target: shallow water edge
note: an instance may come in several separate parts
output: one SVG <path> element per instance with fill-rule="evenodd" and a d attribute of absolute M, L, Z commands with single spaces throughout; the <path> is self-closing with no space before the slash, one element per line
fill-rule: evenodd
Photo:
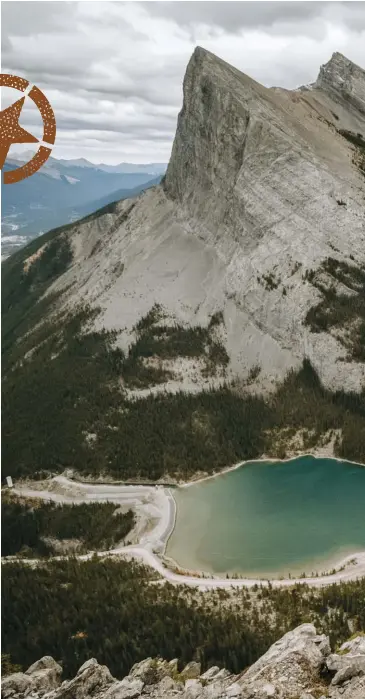
<path fill-rule="evenodd" d="M 240 462 L 219 472 L 179 486 L 170 491 L 176 502 L 177 514 L 174 525 L 165 540 L 164 551 L 166 561 L 180 570 L 186 570 L 215 577 L 224 575 L 268 579 L 317 575 L 337 569 L 350 561 L 352 556 L 365 550 L 365 520 L 363 525 L 364 536 L 360 530 L 359 497 L 365 498 L 365 477 L 354 477 L 354 469 L 365 465 L 341 459 L 314 454 L 306 454 L 285 459 L 265 458 Z M 285 497 L 293 498 L 287 481 L 291 482 L 290 487 L 296 489 L 296 472 L 281 469 L 274 474 L 264 468 L 272 463 L 279 467 L 297 461 L 299 470 L 298 478 L 299 486 L 306 485 L 309 511 L 305 513 L 298 508 L 298 523 L 294 504 L 285 502 Z M 231 479 L 222 479 L 221 484 L 215 480 L 219 476 L 223 477 L 247 465 L 250 470 L 248 484 L 253 487 L 252 498 L 241 503 L 240 496 L 234 491 L 241 488 L 241 493 L 245 494 L 246 485 L 240 477 L 234 479 L 233 495 L 226 492 Z M 343 494 L 345 507 L 351 512 L 353 494 L 356 513 L 348 525 L 349 539 L 339 526 L 338 520 L 341 515 L 340 500 Z M 323 523 L 319 514 L 322 504 L 316 500 L 317 479 L 319 492 L 324 499 Z M 261 464 L 259 483 L 259 489 L 256 488 L 254 466 Z M 271 492 L 267 490 L 266 477 L 270 480 L 274 491 L 271 504 Z M 260 531 L 250 531 L 249 520 L 253 515 L 253 525 Z M 241 520 L 241 506 L 246 517 L 245 528 Z M 331 484 L 332 464 L 339 464 L 336 468 Z M 336 520 L 332 539 L 331 517 Z M 340 466 L 350 466 L 349 476 Z M 310 549 L 310 540 L 315 542 L 314 551 Z M 231 497 L 236 500 L 231 513 Z M 233 524 L 226 525 L 230 517 L 234 518 Z M 289 519 L 286 523 L 286 509 L 289 509 Z M 298 543 L 296 539 L 295 526 L 298 530 Z M 187 520 L 194 520 L 194 524 L 186 524 Z M 242 538 L 242 558 L 239 558 Z M 328 503 L 332 496 L 335 504 Z M 266 535 L 265 516 L 268 521 Z M 294 544 L 290 539 L 292 529 Z M 318 536 L 315 528 L 318 520 Z M 207 536 L 205 529 L 212 530 Z M 326 490 L 331 490 L 326 499 Z M 258 506 L 261 513 L 255 514 Z M 275 494 L 276 485 L 280 492 Z M 284 484 L 284 492 L 279 490 Z M 285 553 L 279 551 L 281 545 Z M 191 492 L 192 485 L 197 487 Z"/>

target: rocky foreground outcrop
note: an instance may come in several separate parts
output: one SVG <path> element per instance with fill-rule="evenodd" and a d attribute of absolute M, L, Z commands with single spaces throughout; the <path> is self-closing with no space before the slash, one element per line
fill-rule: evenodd
<path fill-rule="evenodd" d="M 113 678 L 106 666 L 99 665 L 94 658 L 84 663 L 72 680 L 61 681 L 61 666 L 49 656 L 35 663 L 24 673 L 16 673 L 3 679 L 2 692 L 3 699 L 39 699 L 85 699 L 90 696 L 96 699 L 136 699 L 146 697 L 158 699 L 239 699 L 365 699 L 365 636 L 359 636 L 343 644 L 337 653 L 331 653 L 329 641 L 325 635 L 318 635 L 313 625 L 303 624 L 280 639 L 258 661 L 238 675 L 233 675 L 224 669 L 212 667 L 202 674 L 199 662 L 191 662 L 179 673 L 177 660 L 169 661 L 148 659 L 134 665 L 127 677 L 120 681 Z"/>

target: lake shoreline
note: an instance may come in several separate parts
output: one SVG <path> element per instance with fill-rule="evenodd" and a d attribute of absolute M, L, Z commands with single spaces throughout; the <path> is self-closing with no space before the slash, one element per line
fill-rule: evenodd
<path fill-rule="evenodd" d="M 176 526 L 178 507 L 174 494 L 175 488 L 166 488 L 160 484 L 152 486 L 121 486 L 96 483 L 88 485 L 59 476 L 53 479 L 37 483 L 39 490 L 30 490 L 23 486 L 13 490 L 19 495 L 66 502 L 97 501 L 109 500 L 121 502 L 135 509 L 142 526 L 135 538 L 135 542 L 125 546 L 120 545 L 112 551 L 97 552 L 97 556 L 122 555 L 134 555 L 160 572 L 165 579 L 182 584 L 198 584 L 201 588 L 207 583 L 209 587 L 251 586 L 255 584 L 267 584 L 268 580 L 276 586 L 284 586 L 305 583 L 315 586 L 321 586 L 344 580 L 351 580 L 365 576 L 365 550 L 344 554 L 344 550 L 340 550 L 332 556 L 323 556 L 323 563 L 317 565 L 311 570 L 316 574 L 303 578 L 300 574 L 294 573 L 285 576 L 279 571 L 268 578 L 264 573 L 256 575 L 238 572 L 234 573 L 217 573 L 185 567 L 167 553 L 167 546 Z M 218 472 L 178 485 L 178 489 L 186 488 L 234 471 L 245 465 L 259 463 L 284 463 L 296 460 L 302 457 L 329 459 L 355 466 L 364 467 L 364 464 L 349 461 L 318 452 L 297 454 L 283 459 L 263 456 L 259 459 L 253 459 L 241 461 Z M 303 564 L 302 571 L 311 569 L 310 564 Z"/>
<path fill-rule="evenodd" d="M 283 459 L 266 456 L 262 456 L 256 459 L 247 459 L 234 464 L 214 473 L 205 475 L 193 480 L 190 480 L 177 485 L 177 488 L 186 488 L 217 477 L 236 470 L 244 465 L 256 463 L 285 463 L 296 460 L 303 457 L 307 457 L 317 459 L 330 459 L 338 462 L 350 464 L 365 468 L 365 464 L 351 461 L 324 453 L 319 450 L 312 452 L 301 452 Z"/>
<path fill-rule="evenodd" d="M 193 547 L 190 551 L 183 543 L 184 539 L 178 538 L 169 549 L 165 548 L 165 559 L 168 565 L 183 574 L 198 575 L 211 578 L 221 577 L 226 575 L 233 579 L 259 579 L 281 580 L 289 578 L 295 581 L 304 578 L 316 579 L 334 572 L 341 572 L 344 566 L 348 566 L 356 557 L 365 553 L 364 549 L 359 550 L 358 546 L 362 547 L 362 541 L 346 547 L 346 542 L 333 538 L 338 545 L 332 552 L 328 549 L 323 548 L 323 555 L 313 548 L 313 557 L 302 559 L 298 551 L 298 561 L 282 565 L 279 561 L 267 570 L 254 569 L 242 570 L 238 564 L 223 570 L 214 566 L 214 561 L 202 563 L 201 557 Z M 332 456 L 322 451 L 314 453 L 305 452 L 282 459 L 264 456 L 258 459 L 241 461 L 216 473 L 202 476 L 195 480 L 184 483 L 174 490 L 175 494 L 194 485 L 199 485 L 215 479 L 219 476 L 231 473 L 245 466 L 253 466 L 257 464 L 287 464 L 305 458 L 313 460 L 333 461 L 344 466 L 363 468 L 364 464 Z M 183 509 L 182 525 L 189 520 L 189 510 Z M 209 551 L 209 545 L 204 543 L 204 551 Z M 223 550 L 222 567 L 226 556 Z M 184 535 L 189 537 L 189 527 Z M 204 531 L 201 521 L 198 526 Z M 214 499 L 217 505 L 217 494 Z M 195 506 L 200 505 L 197 499 Z M 202 507 L 206 503 L 203 498 Z M 187 556 L 186 551 L 191 552 Z"/>
<path fill-rule="evenodd" d="M 290 580 L 293 585 L 300 582 L 310 584 L 310 581 L 321 581 L 327 578 L 333 578 L 337 576 L 339 581 L 342 579 L 341 573 L 353 567 L 355 572 L 357 567 L 361 566 L 360 573 L 349 579 L 356 579 L 359 577 L 365 577 L 365 550 L 350 552 L 345 555 L 339 552 L 332 557 L 329 561 L 323 560 L 323 567 L 319 571 L 314 570 L 309 573 L 305 570 L 300 573 L 296 573 L 280 574 L 280 572 L 274 573 L 262 573 L 253 571 L 251 574 L 238 572 L 216 573 L 205 570 L 191 569 L 181 565 L 171 556 L 164 554 L 161 561 L 173 572 L 176 572 L 183 577 L 196 577 L 203 580 L 220 581 L 224 580 L 231 581 L 245 581 L 253 583 L 251 584 L 271 583 L 287 585 Z"/>

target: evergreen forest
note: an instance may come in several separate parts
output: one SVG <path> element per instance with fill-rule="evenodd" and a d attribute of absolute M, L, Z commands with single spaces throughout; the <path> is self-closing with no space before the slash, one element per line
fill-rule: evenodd
<path fill-rule="evenodd" d="M 6 669 L 18 663 L 24 669 L 44 655 L 51 655 L 63 664 L 65 677 L 73 676 L 83 662 L 92 657 L 108 666 L 113 675 L 120 678 L 127 674 L 134 663 L 149 657 L 178 658 L 180 668 L 192 659 L 200 661 L 204 670 L 213 664 L 225 667 L 236 673 L 253 663 L 276 640 L 289 630 L 304 622 L 314 622 L 318 630 L 329 634 L 333 649 L 353 634 L 365 631 L 365 580 L 343 583 L 318 589 L 296 584 L 291 588 L 256 587 L 252 589 L 220 590 L 205 592 L 166 583 L 160 585 L 156 573 L 134 562 L 93 559 L 83 563 L 72 558 L 62 561 L 54 561 L 31 567 L 22 563 L 8 563 L 3 566 L 2 650 Z"/>
<path fill-rule="evenodd" d="M 74 551 L 81 553 L 92 550 L 106 550 L 125 540 L 134 525 L 134 516 L 131 510 L 125 513 L 117 512 L 119 505 L 107 502 L 97 503 L 61 504 L 9 497 L 6 491 L 2 497 L 2 530 L 1 534 L 2 556 L 18 555 L 27 556 L 47 556 L 66 552 L 59 543 L 75 544 Z"/>

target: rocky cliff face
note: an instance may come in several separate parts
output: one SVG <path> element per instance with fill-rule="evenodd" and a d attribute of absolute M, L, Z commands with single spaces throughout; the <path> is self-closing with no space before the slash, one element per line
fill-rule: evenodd
<path fill-rule="evenodd" d="M 326 382 L 345 383 L 344 368 L 335 363 L 344 356 L 331 337 L 313 336 L 303 324 L 306 310 L 314 302 L 313 287 L 304 282 L 306 271 L 316 268 L 336 251 L 346 258 L 345 225 L 355 249 L 355 259 L 363 266 L 364 220 L 364 177 L 352 164 L 347 145 L 337 131 L 341 127 L 356 126 L 364 136 L 365 122 L 362 118 L 365 72 L 337 53 L 322 70 L 316 86 L 308 93 L 268 90 L 202 49 L 197 49 L 189 64 L 184 83 L 184 104 L 180 115 L 171 159 L 166 176 L 166 194 L 177 203 L 181 218 L 189 223 L 190 230 L 207 243 L 225 263 L 223 294 L 234 302 L 235 312 L 231 330 L 237 322 L 241 324 L 241 338 L 246 347 L 254 344 L 259 362 L 265 364 L 265 352 L 272 364 L 287 363 L 308 352 Z M 364 367 L 351 367 L 349 383 L 355 388 L 364 376 Z M 347 114 L 335 115 L 338 94 L 346 106 Z M 228 338 L 232 355 L 237 349 L 232 331 Z M 339 211 L 339 201 L 347 202 L 345 215 Z M 331 362 L 325 368 L 324 353 L 331 355 Z M 265 350 L 259 352 L 257 345 L 260 335 Z M 232 305 L 227 303 L 227 316 L 232 314 Z"/>
<path fill-rule="evenodd" d="M 75 225 L 67 234 L 73 248 L 73 264 L 51 287 L 50 292 L 63 291 L 62 304 L 69 309 L 82 300 L 102 309 L 95 326 L 119 331 L 118 343 L 125 349 L 132 341 L 134 324 L 158 302 L 174 322 L 206 326 L 212 313 L 222 312 L 224 320 L 224 343 L 230 359 L 228 375 L 246 378 L 254 365 L 261 368 L 260 380 L 267 387 L 308 356 L 328 387 L 358 391 L 365 382 L 365 362 L 358 349 L 365 326 L 365 304 L 362 287 L 350 281 L 365 269 L 365 150 L 364 71 L 337 53 L 322 69 L 314 87 L 296 90 L 267 89 L 207 51 L 197 47 L 189 63 L 184 82 L 184 97 L 171 157 L 164 184 L 145 193 L 135 201 L 121 201 L 111 213 Z M 345 307 L 339 296 L 354 297 L 354 310 L 338 323 L 337 306 Z M 309 310 L 324 303 L 320 326 L 306 322 Z M 335 270 L 338 262 L 343 273 Z"/>
<path fill-rule="evenodd" d="M 319 75 L 314 87 L 323 90 L 340 103 L 344 103 L 347 108 L 350 104 L 356 110 L 365 115 L 365 71 L 353 63 L 340 53 L 336 52 L 328 63 L 322 66 L 320 70 Z"/>
<path fill-rule="evenodd" d="M 85 699 L 90 696 L 96 699 L 137 699 L 138 697 L 195 699 L 323 699 L 365 699 L 365 641 L 363 636 L 359 636 L 342 645 L 337 654 L 331 653 L 328 637 L 317 634 L 313 624 L 304 624 L 286 635 L 276 643 L 253 665 L 235 677 L 224 669 L 212 667 L 202 674 L 200 666 L 197 662 L 190 662 L 182 672 L 178 672 L 177 661 L 146 660 L 134 665 L 129 675 L 120 681 L 112 677 L 107 667 L 99 665 L 95 659 L 91 659 L 82 665 L 74 678 L 61 683 L 61 667 L 50 657 L 45 657 L 35 663 L 24 673 L 17 673 L 4 678 L 2 685 L 2 696 L 6 699 L 22 699 L 28 697 L 34 699 Z"/>

